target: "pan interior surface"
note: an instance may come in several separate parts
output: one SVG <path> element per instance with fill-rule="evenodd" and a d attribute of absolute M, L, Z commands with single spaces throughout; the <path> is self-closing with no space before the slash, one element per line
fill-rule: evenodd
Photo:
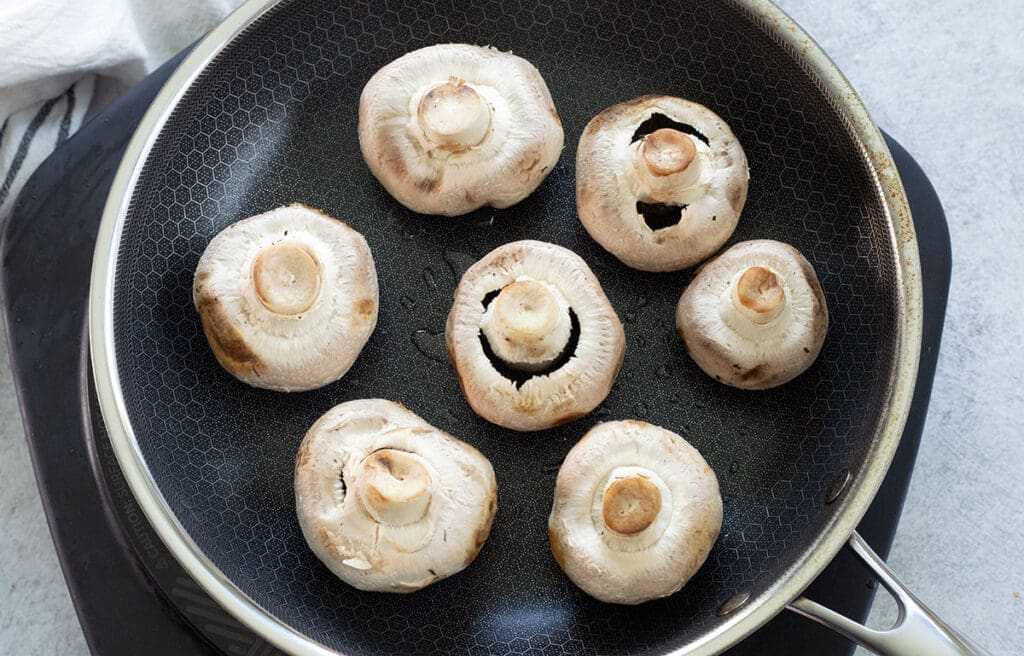
<path fill-rule="evenodd" d="M 124 405 L 139 450 L 165 502 L 188 536 L 231 583 L 273 616 L 320 644 L 347 654 L 442 653 L 666 653 L 683 650 L 726 622 L 715 610 L 738 592 L 765 592 L 807 551 L 840 506 L 824 503 L 828 485 L 843 471 L 861 472 L 884 411 L 899 346 L 900 286 L 895 239 L 884 199 L 853 128 L 793 53 L 745 8 L 726 3 L 532 2 L 423 3 L 304 0 L 284 3 L 255 22 L 218 55 L 185 93 L 156 139 L 136 182 L 117 248 L 113 295 L 113 340 Z M 690 360 L 674 328 L 674 306 L 693 273 L 649 274 L 627 268 L 588 237 L 575 213 L 575 144 L 588 120 L 606 106 L 646 93 L 677 95 L 703 103 L 727 120 L 746 150 L 751 172 L 749 196 L 732 243 L 751 238 L 781 239 L 799 248 L 819 274 L 831 314 L 831 328 L 819 360 L 805 375 L 775 391 L 745 392 L 718 385 Z M 362 593 L 337 581 L 306 547 L 295 516 L 292 479 L 295 450 L 310 424 L 337 402 L 372 397 L 392 399 L 481 450 L 493 463 L 499 485 L 499 509 L 490 539 L 468 570 L 411 596 Z M 461 218 L 424 217 L 404 209 L 375 181 L 361 158 L 356 133 L 359 92 L 376 69 L 410 50 L 444 41 L 491 45 L 529 59 L 544 75 L 565 128 L 566 149 L 547 181 L 528 200 L 505 210 L 483 209 Z M 380 280 L 379 327 L 345 378 L 314 393 L 282 394 L 247 387 L 217 366 L 190 300 L 193 272 L 204 248 L 218 231 L 245 217 L 295 201 L 319 208 L 363 232 L 373 251 Z M 572 248 L 590 264 L 626 327 L 627 351 L 621 374 L 606 401 L 590 416 L 556 429 L 525 435 L 502 429 L 474 416 L 463 397 L 445 351 L 443 329 L 455 285 L 469 264 L 502 243 L 529 237 Z M 725 504 L 723 533 L 704 567 L 679 595 L 636 607 L 615 607 L 590 600 L 564 577 L 549 553 L 546 525 L 558 464 L 577 439 L 599 421 L 638 418 L 676 431 L 699 448 L 718 475 Z"/>

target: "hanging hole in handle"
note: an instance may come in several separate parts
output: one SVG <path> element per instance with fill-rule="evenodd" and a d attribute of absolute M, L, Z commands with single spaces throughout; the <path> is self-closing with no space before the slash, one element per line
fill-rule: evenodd
<path fill-rule="evenodd" d="M 873 579 L 869 579 L 875 592 L 865 624 L 868 628 L 879 631 L 889 631 L 896 627 L 902 618 L 899 604 L 896 598 L 885 586 L 880 585 Z"/>

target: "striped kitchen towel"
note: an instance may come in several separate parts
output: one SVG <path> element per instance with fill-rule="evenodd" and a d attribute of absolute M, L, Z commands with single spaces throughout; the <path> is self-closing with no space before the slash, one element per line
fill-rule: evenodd
<path fill-rule="evenodd" d="M 58 146 L 81 126 L 93 94 L 94 86 L 94 76 L 87 76 L 68 87 L 66 91 L 58 96 L 41 101 L 7 116 L 0 127 L 0 171 L 4 172 L 0 185 L 0 221 L 7 217 L 21 187 L 38 165 Z"/>
<path fill-rule="evenodd" d="M 11 2 L 0 1 L 0 223 L 9 216 L 21 187 L 39 164 L 62 142 L 111 100 L 219 22 L 242 0 L 95 0 L 18 0 Z"/>

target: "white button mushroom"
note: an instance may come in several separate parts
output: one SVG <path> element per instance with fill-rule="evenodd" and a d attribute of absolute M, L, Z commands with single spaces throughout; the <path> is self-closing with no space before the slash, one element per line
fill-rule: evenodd
<path fill-rule="evenodd" d="M 534 191 L 557 163 L 563 144 L 563 130 L 549 92 L 538 70 L 525 59 L 493 49 L 463 44 L 442 44 L 415 50 L 384 66 L 369 80 L 362 93 L 359 108 L 359 138 L 363 156 L 374 175 L 397 201 L 416 212 L 452 216 L 464 214 L 487 204 L 500 209 L 518 203 Z"/>
<path fill-rule="evenodd" d="M 297 453 L 294 482 L 298 520 L 307 543 L 320 560 L 340 579 L 361 590 L 392 592 L 413 592 L 464 569 L 474 560 L 488 536 L 497 507 L 496 479 L 489 461 L 476 449 L 433 427 L 401 405 L 387 400 L 369 399 L 346 402 L 331 409 L 310 428 Z"/>
<path fill-rule="evenodd" d="M 677 307 L 676 324 L 691 356 L 704 371 L 725 384 L 744 389 L 765 389 L 784 384 L 804 372 L 818 356 L 828 329 L 828 312 L 822 288 L 811 264 L 793 246 L 772 240 L 754 240 L 736 244 L 704 265 L 682 295 Z"/>
<path fill-rule="evenodd" d="M 312 390 L 337 380 L 348 371 L 375 328 L 378 309 L 378 284 L 371 252 L 363 236 L 345 224 L 309 207 L 294 204 L 237 222 L 216 235 L 202 255 L 194 277 L 193 300 L 212 351 L 222 366 L 231 374 L 252 386 L 282 391 Z"/>
<path fill-rule="evenodd" d="M 683 99 L 666 96 L 647 95 L 609 107 L 594 117 L 583 131 L 577 153 L 577 205 L 580 218 L 591 237 L 628 266 L 647 271 L 674 271 L 699 263 L 720 248 L 733 233 L 747 196 L 748 168 L 743 148 L 726 123 L 706 107 Z"/>
<path fill-rule="evenodd" d="M 637 604 L 676 593 L 701 568 L 720 532 L 723 513 L 717 478 L 699 452 L 676 433 L 644 422 L 628 420 L 603 423 L 594 427 L 570 450 L 558 473 L 549 525 L 550 546 L 556 561 L 574 583 L 594 598 L 610 603 Z"/>
<path fill-rule="evenodd" d="M 467 400 L 476 413 L 493 423 L 519 431 L 539 430 L 577 419 L 594 409 L 608 394 L 624 357 L 625 341 L 622 325 L 595 276 L 580 257 L 565 248 L 547 243 L 527 240 L 505 244 L 488 254 L 469 269 L 459 283 L 446 328 L 447 347 Z"/>

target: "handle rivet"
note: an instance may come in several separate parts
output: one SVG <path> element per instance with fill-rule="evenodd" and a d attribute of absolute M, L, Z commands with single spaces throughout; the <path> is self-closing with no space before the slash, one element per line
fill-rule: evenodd
<path fill-rule="evenodd" d="M 825 493 L 825 504 L 832 504 L 842 495 L 851 479 L 851 474 L 849 469 L 843 469 L 828 487 Z"/>
<path fill-rule="evenodd" d="M 722 604 L 717 611 L 717 616 L 722 617 L 728 615 L 742 607 L 748 602 L 751 596 L 749 592 L 742 592 L 733 596 Z"/>

